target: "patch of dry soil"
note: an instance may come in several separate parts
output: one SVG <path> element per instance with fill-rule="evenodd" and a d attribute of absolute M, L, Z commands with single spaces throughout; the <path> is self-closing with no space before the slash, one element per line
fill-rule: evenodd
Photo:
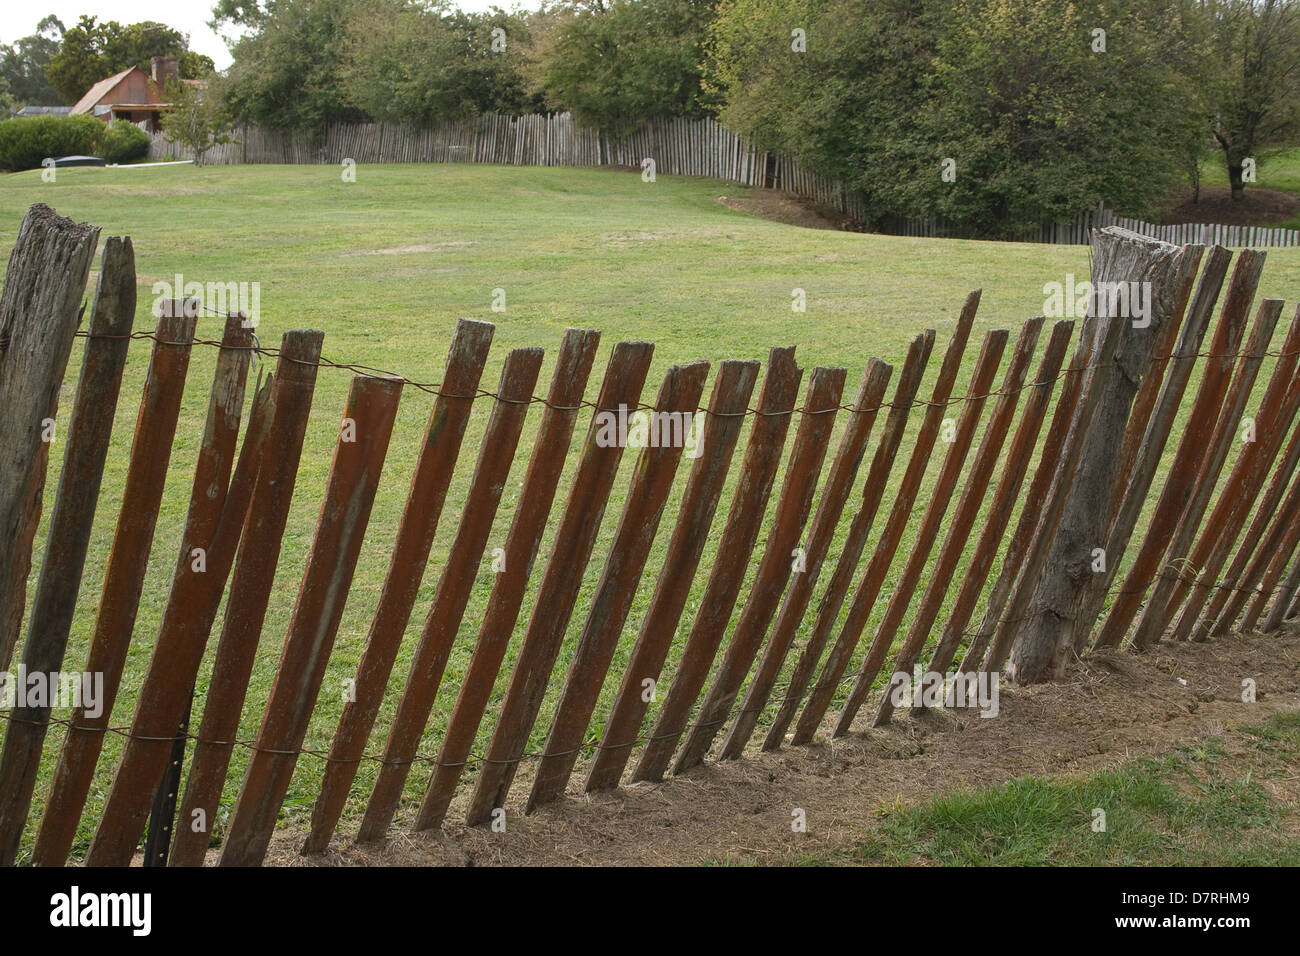
<path fill-rule="evenodd" d="M 345 866 L 418 865 L 692 864 L 727 859 L 762 862 L 802 850 L 821 850 L 855 844 L 883 805 L 918 802 L 947 787 L 991 787 L 1023 774 L 1060 775 L 1094 771 L 1263 720 L 1269 713 L 1300 707 L 1300 628 L 1285 633 L 1237 635 L 1209 644 L 1158 645 L 1147 654 L 1100 652 L 1076 664 L 1068 681 L 1025 688 L 1002 683 L 999 717 L 984 720 L 974 712 L 937 712 L 914 717 L 901 710 L 884 729 L 859 729 L 845 739 L 828 739 L 836 715 L 828 716 L 817 744 L 761 754 L 753 742 L 743 760 L 707 764 L 658 784 L 640 784 L 593 796 L 580 792 L 586 766 L 579 764 L 565 798 L 526 817 L 521 810 L 531 782 L 532 766 L 522 766 L 511 792 L 505 833 L 458 824 L 472 789 L 463 783 L 444 830 L 415 834 L 406 829 L 419 801 L 411 796 L 386 846 L 355 846 L 347 830 L 328 853 L 310 860 L 299 855 L 305 821 L 281 829 L 273 839 L 268 864 Z M 1256 680 L 1257 702 L 1242 703 L 1242 681 Z M 792 810 L 806 812 L 807 833 L 792 833 Z"/>
<path fill-rule="evenodd" d="M 1202 223 L 1242 226 L 1270 226 L 1287 222 L 1300 212 L 1300 195 L 1282 191 L 1247 186 L 1240 200 L 1232 201 L 1229 187 L 1217 186 L 1201 186 L 1200 202 L 1191 202 L 1192 192 L 1189 188 L 1180 193 L 1180 202 L 1162 219 L 1165 224 Z"/>
<path fill-rule="evenodd" d="M 719 196 L 718 202 L 732 209 L 769 220 L 791 225 L 808 228 L 853 231 L 852 222 L 836 211 L 794 194 L 777 190 L 755 189 L 745 197 Z"/>

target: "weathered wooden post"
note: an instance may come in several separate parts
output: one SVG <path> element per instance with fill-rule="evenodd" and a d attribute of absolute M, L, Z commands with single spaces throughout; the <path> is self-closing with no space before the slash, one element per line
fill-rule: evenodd
<path fill-rule="evenodd" d="M 80 316 L 79 309 L 99 235 L 99 228 L 58 216 L 50 206 L 38 203 L 29 207 L 11 253 L 0 303 L 0 423 L 0 539 L 6 543 L 0 549 L 0 671 L 7 670 L 21 628 L 33 538 L 38 526 L 46 466 L 58 396 Z"/>
<path fill-rule="evenodd" d="M 1132 403 L 1149 368 L 1161 329 L 1176 309 L 1177 279 L 1185 249 L 1112 227 L 1093 233 L 1090 312 L 1094 320 L 1088 371 L 1046 509 L 1039 522 L 1029 560 L 1035 563 L 1021 583 L 1033 593 L 1025 620 L 1010 625 L 1017 631 L 1010 658 L 1011 675 L 1018 683 L 1034 683 L 1060 676 L 1073 648 L 1074 621 L 1104 541 L 1119 481 L 1116 451 L 1122 445 Z M 1101 555 L 1101 560 L 1117 560 L 1119 556 Z M 1135 302 L 1146 303 L 1142 311 L 1134 308 Z"/>

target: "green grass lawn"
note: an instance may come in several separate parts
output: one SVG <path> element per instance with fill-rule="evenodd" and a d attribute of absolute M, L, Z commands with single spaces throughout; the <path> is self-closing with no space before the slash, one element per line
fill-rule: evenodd
<path fill-rule="evenodd" d="M 878 823 L 860 844 L 842 851 L 802 857 L 799 862 L 815 865 L 838 863 L 903 865 L 1108 866 L 1300 866 L 1300 841 L 1295 834 L 1295 804 L 1287 796 L 1300 752 L 1300 713 L 1275 715 L 1262 726 L 1244 730 L 1246 749 L 1230 753 L 1216 737 L 1161 757 L 1132 760 L 1112 770 L 1064 778 L 1026 776 L 988 790 L 954 789 L 920 805 L 881 807 Z"/>
<path fill-rule="evenodd" d="M 494 320 L 498 331 L 483 387 L 494 388 L 507 350 L 525 345 L 548 348 L 538 391 L 545 391 L 555 347 L 567 326 L 594 327 L 604 333 L 587 398 L 594 398 L 610 348 L 621 339 L 645 339 L 657 344 L 646 401 L 670 364 L 697 359 L 764 359 L 772 346 L 796 345 L 802 366 L 844 365 L 849 371 L 845 400 L 851 399 L 869 356 L 900 364 L 910 338 L 928 326 L 939 334 L 922 397 L 927 397 L 965 293 L 984 288 L 966 375 L 986 330 L 1017 327 L 1043 308 L 1043 284 L 1089 273 L 1086 247 L 905 238 L 800 229 L 752 218 L 715 201 L 744 188 L 710 180 L 666 176 L 645 184 L 638 175 L 608 171 L 415 164 L 360 167 L 356 183 L 345 183 L 333 166 L 171 167 L 131 169 L 61 169 L 51 185 L 36 172 L 0 177 L 0 251 L 7 253 L 27 205 L 36 201 L 134 240 L 140 289 L 136 328 L 151 327 L 152 284 L 182 274 L 187 281 L 258 282 L 261 286 L 261 342 L 274 346 L 288 328 L 325 329 L 324 356 L 437 382 L 456 317 Z M 404 396 L 367 538 L 306 746 L 327 748 L 374 610 L 432 397 L 412 389 Z M 241 734 L 256 734 L 311 539 L 350 375 L 322 368 L 277 579 Z M 196 348 L 131 654 L 112 722 L 129 723 L 167 592 L 205 412 L 215 350 Z M 149 345 L 133 343 L 67 662 L 74 669 L 84 660 L 119 502 Z M 476 408 L 416 608 L 369 751 L 380 751 L 458 519 L 489 405 Z M 466 665 L 494 577 L 484 561 L 421 751 L 435 753 Z M 684 481 L 681 470 L 596 717 L 606 711 L 651 595 Z M 1271 250 L 1260 293 L 1288 300 L 1287 321 L 1300 295 L 1300 250 Z M 586 608 L 617 520 L 635 455 L 627 455 L 577 607 Z M 537 417 L 531 416 L 488 548 L 504 544 Z M 110 735 L 77 847 L 83 850 L 111 777 L 119 740 Z M 288 798 L 290 812 L 310 810 L 321 763 L 303 758 Z M 679 653 L 717 547 L 710 544 L 673 654 Z M 80 362 L 78 349 L 60 400 L 66 416 Z M 428 769 L 417 764 L 406 793 L 418 801 Z M 237 788 L 245 754 L 238 751 L 227 790 L 227 808 Z M 45 510 L 48 516 L 62 452 L 54 449 Z M 583 615 L 578 613 L 557 667 L 565 669 Z M 369 793 L 374 766 L 364 763 L 354 797 Z M 42 777 L 51 771 L 62 736 L 52 732 Z M 790 310 L 794 288 L 807 290 L 807 313 Z M 541 745 L 554 699 L 544 709 L 532 742 Z M 200 336 L 219 336 L 220 319 L 201 320 Z M 505 289 L 506 311 L 491 312 L 493 289 Z M 859 649 L 860 656 L 885 606 L 881 599 Z M 916 528 L 928 497 L 923 489 L 910 527 Z M 901 568 L 911 542 L 909 529 L 892 574 Z M 215 638 L 200 677 L 200 707 Z M 490 713 L 480 734 L 480 753 L 493 726 Z M 931 460 L 931 480 L 943 461 L 942 445 Z M 545 543 L 532 583 L 539 582 L 548 550 Z M 509 660 L 497 684 L 498 700 L 509 677 Z M 532 608 L 525 604 L 516 641 Z"/>

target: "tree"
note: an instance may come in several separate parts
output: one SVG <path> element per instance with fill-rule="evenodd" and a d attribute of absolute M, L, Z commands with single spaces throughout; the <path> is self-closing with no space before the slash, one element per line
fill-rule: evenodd
<path fill-rule="evenodd" d="M 1234 201 L 1244 196 L 1246 159 L 1255 158 L 1260 150 L 1300 131 L 1300 4 L 1295 0 L 1210 0 L 1206 9 L 1211 19 L 1209 68 L 1203 90 L 1209 107 L 1211 132 L 1224 158 Z"/>
<path fill-rule="evenodd" d="M 188 51 L 188 39 L 183 33 L 152 20 L 123 26 L 115 21 L 99 22 L 94 16 L 82 16 L 76 25 L 64 31 L 58 51 L 45 66 L 46 77 L 66 104 L 74 104 L 95 82 L 134 66 L 148 71 L 152 56 L 178 56 L 182 78 L 198 78 L 214 70 L 211 58 Z"/>
<path fill-rule="evenodd" d="M 214 27 L 231 22 L 253 29 L 230 47 L 234 59 L 223 91 L 226 106 L 232 118 L 276 128 L 318 132 L 327 122 L 358 118 L 363 115 L 348 103 L 344 79 L 348 27 L 352 5 L 348 0 L 268 0 L 264 5 L 224 3 L 217 7 Z"/>
<path fill-rule="evenodd" d="M 542 81 L 549 106 L 571 110 L 580 121 L 615 137 L 632 129 L 643 119 L 677 116 L 697 117 L 711 112 L 713 103 L 703 85 L 704 44 L 716 4 L 715 0 L 594 0 L 569 4 L 570 16 L 556 20 L 556 33 L 548 47 L 548 60 L 542 68 Z"/>
<path fill-rule="evenodd" d="M 525 17 L 498 10 L 480 15 L 424 6 L 405 0 L 370 0 L 358 8 L 348 25 L 343 76 L 349 102 L 377 120 L 420 125 L 439 118 L 455 118 L 486 112 L 514 114 L 532 111 L 538 104 L 525 89 L 522 70 L 529 34 Z"/>
<path fill-rule="evenodd" d="M 45 75 L 45 66 L 58 51 L 65 26 L 55 15 L 48 15 L 40 21 L 34 34 L 20 39 L 10 46 L 0 49 L 0 81 L 18 105 L 52 105 L 60 102 L 59 95 Z"/>
<path fill-rule="evenodd" d="M 205 87 L 196 83 L 172 80 L 167 83 L 165 94 L 169 107 L 162 113 L 161 122 L 163 134 L 169 143 L 177 144 L 192 152 L 195 165 L 202 165 L 203 157 L 213 146 L 231 141 L 231 125 L 218 90 L 214 88 L 219 81 L 213 77 Z"/>
<path fill-rule="evenodd" d="M 724 0 L 711 30 L 709 86 L 722 98 L 724 123 L 755 138 L 760 146 L 791 154 L 805 166 L 856 185 L 865 194 L 874 219 L 941 215 L 969 235 L 1013 238 L 1023 227 L 1070 216 L 1103 200 L 1136 215 L 1152 211 L 1184 169 L 1180 156 L 1193 116 L 1177 64 L 1182 35 L 1175 8 L 1162 0 L 1131 0 L 1119 7 L 1103 0 L 805 0 L 777 6 L 766 0 Z"/>

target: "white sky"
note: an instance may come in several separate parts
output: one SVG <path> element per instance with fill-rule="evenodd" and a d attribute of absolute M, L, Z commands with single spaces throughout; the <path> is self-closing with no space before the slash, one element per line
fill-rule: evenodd
<path fill-rule="evenodd" d="M 50 13 L 56 14 L 66 26 L 73 26 L 82 14 L 94 15 L 100 20 L 115 20 L 124 24 L 150 20 L 160 22 L 189 35 L 191 49 L 211 57 L 219 70 L 228 67 L 231 59 L 223 39 L 205 25 L 211 18 L 212 0 L 44 0 L 37 6 L 29 6 L 16 0 L 5 0 L 0 5 L 0 43 L 9 44 L 34 32 L 38 22 Z M 494 6 L 534 9 L 539 5 L 538 0 L 459 0 L 456 6 L 469 11 L 482 11 Z"/>

